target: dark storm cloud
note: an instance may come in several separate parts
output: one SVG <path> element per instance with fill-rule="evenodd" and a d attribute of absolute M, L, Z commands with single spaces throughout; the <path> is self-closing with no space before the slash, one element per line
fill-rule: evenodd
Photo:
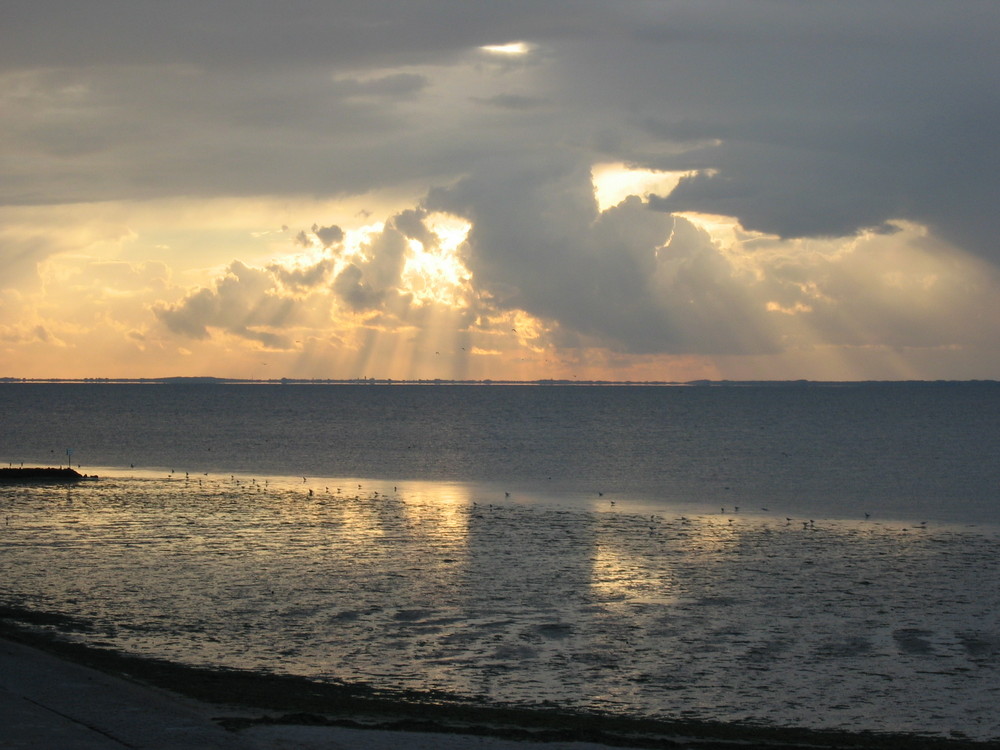
<path fill-rule="evenodd" d="M 180 0 L 168 3 L 151 0 L 101 0 L 84 4 L 70 0 L 8 0 L 4 7 L 4 43 L 0 48 L 0 66 L 11 68 L 53 66 L 159 64 L 183 62 L 208 66 L 266 67 L 287 65 L 386 66 L 438 61 L 474 45 L 493 44 L 533 35 L 562 36 L 592 29 L 615 16 L 603 8 L 604 2 L 577 1 L 571 14 L 563 3 L 529 0 L 509 0 L 499 3 L 458 0 L 341 0 L 333 4 L 324 0 L 297 0 L 248 4 L 242 0 Z"/>
<path fill-rule="evenodd" d="M 481 288 L 498 308 L 522 309 L 629 352 L 735 353 L 770 352 L 776 349 L 763 308 L 746 293 L 747 281 L 718 251 L 706 234 L 684 219 L 659 215 L 635 197 L 599 214 L 588 171 L 570 161 L 555 158 L 522 164 L 498 163 L 446 190 L 435 191 L 428 199 L 428 208 L 460 214 L 471 222 L 466 261 Z"/>
<path fill-rule="evenodd" d="M 841 235 L 897 217 L 927 223 L 951 239 L 981 254 L 997 258 L 998 213 L 988 208 L 997 189 L 1000 160 L 993 125 L 1000 111 L 996 85 L 1000 60 L 991 50 L 1000 27 L 1000 11 L 994 3 L 976 2 L 945 6 L 939 3 L 708 3 L 688 6 L 636 33 L 637 51 L 613 66 L 614 43 L 580 61 L 580 79 L 603 91 L 619 91 L 618 101 L 635 112 L 637 125 L 664 144 L 698 144 L 697 149 L 650 159 L 664 167 L 697 172 L 657 205 L 663 210 L 691 210 L 736 216 L 748 227 L 787 236 Z M 641 143 L 635 154 L 650 154 L 648 143 Z"/>
<path fill-rule="evenodd" d="M 427 0 L 282 3 L 10 0 L 0 32 L 0 105 L 4 109 L 0 203 L 19 204 L 252 195 L 338 196 L 406 186 L 410 196 L 432 189 L 422 210 L 450 210 L 473 223 L 465 256 L 478 291 L 500 309 L 522 309 L 551 321 L 564 335 L 587 335 L 624 351 L 771 353 L 783 345 L 772 306 L 808 320 L 831 341 L 941 341 L 955 328 L 927 325 L 937 308 L 930 298 L 912 318 L 887 312 L 906 301 L 851 268 L 795 259 L 775 260 L 754 277 L 675 211 L 736 216 L 744 227 L 788 238 L 845 237 L 907 219 L 990 262 L 1000 261 L 1000 150 L 997 146 L 1000 8 L 995 0 L 841 0 L 837 2 L 685 0 L 596 2 Z M 332 267 L 282 272 L 286 283 L 304 287 L 326 282 L 352 310 L 375 310 L 398 285 L 407 239 L 428 239 L 420 210 L 395 216 L 377 240 L 331 281 Z M 594 163 L 617 162 L 689 174 L 673 192 L 598 213 L 589 176 Z M 208 319 L 236 331 L 236 316 L 273 321 L 278 311 L 249 311 L 234 292 L 220 286 L 159 314 L 172 329 L 201 336 Z M 476 48 L 520 39 L 530 44 L 524 56 L 491 54 Z M 847 308 L 860 320 L 879 319 L 863 336 L 844 321 Z M 313 233 L 327 249 L 343 239 L 321 228 Z M 908 259 L 884 253 L 877 273 Z M 800 291 L 811 284 L 828 292 L 822 299 Z M 781 273 L 815 275 L 794 284 Z M 957 280 L 940 299 L 959 297 Z"/>
<path fill-rule="evenodd" d="M 247 5 L 241 2 L 165 3 L 137 0 L 88 3 L 14 0 L 5 5 L 0 68 L 17 79 L 8 83 L 8 140 L 20 156 L 9 161 L 5 199 L 14 203 L 169 195 L 324 193 L 360 192 L 401 180 L 443 181 L 468 172 L 482 155 L 573 149 L 586 161 L 612 158 L 696 173 L 656 207 L 731 214 L 752 228 L 787 236 L 843 234 L 899 217 L 924 222 L 978 253 L 996 257 L 1000 213 L 994 210 L 1000 163 L 993 127 L 1000 113 L 998 94 L 1000 11 L 993 0 L 942 4 L 939 0 L 722 2 L 718 0 L 598 3 L 514 2 L 301 2 Z M 455 118 L 449 111 L 403 112 L 400 107 L 434 86 L 427 76 L 391 67 L 453 64 L 478 45 L 525 38 L 543 51 L 534 89 L 470 95 L 469 102 L 526 114 L 545 108 L 549 116 L 504 125 Z"/>

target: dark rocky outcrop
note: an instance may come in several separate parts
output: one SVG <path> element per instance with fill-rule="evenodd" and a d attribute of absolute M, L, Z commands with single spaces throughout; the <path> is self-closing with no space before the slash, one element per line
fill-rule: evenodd
<path fill-rule="evenodd" d="M 32 467 L 12 467 L 8 468 L 0 468 L 0 483 L 8 482 L 51 481 L 76 481 L 97 478 L 81 474 L 72 468 Z"/>

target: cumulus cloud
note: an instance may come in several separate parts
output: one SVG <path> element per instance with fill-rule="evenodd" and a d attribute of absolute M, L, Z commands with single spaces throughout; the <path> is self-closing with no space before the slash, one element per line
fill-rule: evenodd
<path fill-rule="evenodd" d="M 158 305 L 153 312 L 172 332 L 196 339 L 209 338 L 209 328 L 214 328 L 276 348 L 288 348 L 288 338 L 270 329 L 282 329 L 290 323 L 296 311 L 295 299 L 277 294 L 275 277 L 265 270 L 252 268 L 235 260 L 229 267 L 225 276 L 215 282 L 214 288 L 200 288 L 175 305 Z"/>
<path fill-rule="evenodd" d="M 384 297 L 384 292 L 373 287 L 371 283 L 365 281 L 364 272 L 356 264 L 350 264 L 339 273 L 334 281 L 332 288 L 351 309 L 358 311 L 373 309 L 379 307 Z"/>
<path fill-rule="evenodd" d="M 606 343 L 609 347 L 631 352 L 717 353 L 770 351 L 775 345 L 768 331 L 767 318 L 746 293 L 747 279 L 722 256 L 707 235 L 682 218 L 657 214 L 635 196 L 599 214 L 589 168 L 558 159 L 545 163 L 497 165 L 446 190 L 435 191 L 429 198 L 429 207 L 456 213 L 471 221 L 466 260 L 476 284 L 499 308 L 520 309 Z"/>
<path fill-rule="evenodd" d="M 163 297 L 154 307 L 157 320 L 176 334 L 208 341 L 213 329 L 280 348 L 288 331 L 319 301 L 367 319 L 419 325 L 437 278 L 413 246 L 441 256 L 442 247 L 428 217 L 439 211 L 463 219 L 471 228 L 456 257 L 465 265 L 457 299 L 481 327 L 521 314 L 535 321 L 534 346 L 598 345 L 616 353 L 764 356 L 819 342 L 839 346 L 991 346 L 995 306 L 1000 158 L 992 130 L 998 114 L 1000 12 L 993 0 L 806 3 L 795 0 L 734 4 L 724 0 L 578 1 L 570 14 L 556 0 L 504 3 L 421 0 L 403 5 L 374 0 L 247 8 L 233 0 L 215 0 L 195 8 L 151 2 L 10 0 L 0 36 L 0 156 L 6 166 L 0 204 L 34 207 L 269 195 L 287 203 L 392 196 L 384 226 L 349 248 L 350 216 L 323 217 L 293 238 L 306 260 L 256 255 L 205 258 L 206 266 L 236 257 L 224 276 L 182 297 Z M 63 236 L 39 222 L 0 231 L 4 286 L 24 286 L 48 257 L 87 249 L 87 236 Z M 675 188 L 599 210 L 590 171 L 601 162 L 685 174 Z M 165 274 L 112 265 L 97 269 L 110 287 L 154 289 Z M 101 227 L 102 243 L 122 243 L 128 227 Z M 726 217 L 734 229 L 723 238 L 704 216 Z M 310 226 L 282 216 L 269 225 Z"/>
<path fill-rule="evenodd" d="M 499 165 L 429 195 L 428 207 L 455 212 L 472 222 L 465 258 L 485 302 L 497 310 L 522 310 L 550 323 L 553 341 L 568 341 L 580 335 L 614 350 L 630 353 L 762 355 L 820 343 L 839 346 L 938 347 L 950 344 L 996 346 L 1000 340 L 992 327 L 966 326 L 970 319 L 1000 319 L 1000 305 L 993 301 L 1000 284 L 997 269 L 930 235 L 918 225 L 897 223 L 826 240 L 794 240 L 748 231 L 734 221 L 724 242 L 687 217 L 659 212 L 635 195 L 599 214 L 588 175 L 581 166 L 561 160 Z"/>
<path fill-rule="evenodd" d="M 332 259 L 325 258 L 310 266 L 302 267 L 290 267 L 279 264 L 272 264 L 267 267 L 269 271 L 287 287 L 302 290 L 313 288 L 325 282 L 334 266 Z"/>
<path fill-rule="evenodd" d="M 894 233 L 870 232 L 834 253 L 815 252 L 800 243 L 775 245 L 781 250 L 760 260 L 765 294 L 769 304 L 784 312 L 784 322 L 789 338 L 808 330 L 808 340 L 855 347 L 880 346 L 899 348 L 997 347 L 1000 337 L 994 326 L 976 324 L 980 321 L 1000 319 L 1000 304 L 997 300 L 1000 276 L 993 266 L 927 235 L 921 227 L 902 224 Z"/>
<path fill-rule="evenodd" d="M 374 232 L 345 255 L 342 244 L 346 236 L 339 226 L 312 225 L 311 233 L 322 245 L 326 254 L 310 264 L 275 262 L 260 268 L 237 260 L 230 263 L 224 274 L 211 284 L 192 291 L 176 304 L 159 303 L 154 306 L 155 316 L 173 333 L 193 339 L 209 339 L 213 328 L 275 348 L 290 348 L 291 343 L 286 331 L 295 326 L 318 327 L 329 326 L 333 322 L 321 312 L 333 304 L 355 313 L 384 311 L 388 303 L 397 303 L 406 296 L 400 291 L 400 275 L 405 260 L 407 235 L 396 228 L 396 223 L 406 226 L 411 235 L 420 235 L 430 242 L 434 235 L 422 225 L 419 211 L 407 210 L 391 218 L 381 231 Z M 314 246 L 303 230 L 294 237 L 295 245 Z"/>
<path fill-rule="evenodd" d="M 391 217 L 380 232 L 375 233 L 359 247 L 354 259 L 342 268 L 332 284 L 332 289 L 349 308 L 357 312 L 384 308 L 387 303 L 406 306 L 408 296 L 402 285 L 401 277 L 408 251 L 407 240 L 412 239 L 421 243 L 424 247 L 431 248 L 437 244 L 437 236 L 424 224 L 425 212 L 419 209 L 407 209 Z"/>
<path fill-rule="evenodd" d="M 341 227 L 334 225 L 323 227 L 313 224 L 312 231 L 319 240 L 324 248 L 328 248 L 335 244 L 342 242 L 344 238 L 344 233 Z"/>

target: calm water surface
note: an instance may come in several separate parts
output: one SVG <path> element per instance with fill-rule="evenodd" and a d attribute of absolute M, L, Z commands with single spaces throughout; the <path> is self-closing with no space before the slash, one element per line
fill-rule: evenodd
<path fill-rule="evenodd" d="M 587 499 L 599 493 L 625 501 L 771 508 L 784 513 L 856 518 L 867 512 L 906 519 L 1000 522 L 1000 386 L 993 384 L 844 386 L 840 387 L 646 387 L 158 385 L 106 385 L 0 384 L 0 461 L 33 463 L 63 460 L 68 447 L 80 466 L 277 475 L 489 483 L 531 498 Z"/>
<path fill-rule="evenodd" d="M 72 486 L 0 486 L 2 601 L 79 617 L 88 626 L 67 637 L 194 664 L 218 664 L 390 687 L 438 689 L 483 700 L 526 705 L 546 700 L 574 708 L 651 715 L 1000 738 L 1000 537 L 997 532 L 999 388 L 972 384 L 947 386 L 681 388 L 64 385 L 0 385 L 1 458 L 14 464 L 56 463 L 69 447 L 84 470 L 100 466 L 103 479 Z"/>

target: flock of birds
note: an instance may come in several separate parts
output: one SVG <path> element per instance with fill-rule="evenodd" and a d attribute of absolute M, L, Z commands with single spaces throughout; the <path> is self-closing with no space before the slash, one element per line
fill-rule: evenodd
<path fill-rule="evenodd" d="M 269 486 L 269 480 L 263 480 L 263 484 L 259 484 L 256 478 L 243 479 L 237 478 L 235 474 L 230 474 L 230 481 L 237 486 L 245 482 L 257 487 L 259 491 Z M 816 529 L 815 519 L 799 520 L 804 530 Z M 736 521 L 732 516 L 739 515 L 741 508 L 735 504 L 731 509 L 731 514 L 727 520 L 730 525 Z M 921 530 L 927 530 L 927 521 L 920 521 L 914 528 Z M 785 525 L 790 526 L 797 521 L 793 517 L 785 516 Z M 307 496 L 311 497 L 315 495 L 315 488 L 307 488 Z M 616 507 L 616 500 L 608 498 L 608 506 L 612 508 Z M 335 494 L 343 495 L 343 487 L 335 487 Z M 727 507 L 723 505 L 720 509 L 720 515 L 727 515 Z M 870 520 L 873 515 L 869 512 L 864 512 L 864 520 Z M 604 498 L 605 494 L 603 490 L 598 490 L 596 494 L 598 498 Z M 769 507 L 760 507 L 759 511 L 763 513 L 770 513 Z M 373 491 L 371 497 L 376 500 L 381 494 L 377 491 Z M 178 473 L 172 469 L 167 478 L 172 479 Z M 511 491 L 504 491 L 504 498 L 509 500 L 511 496 Z M 187 482 L 191 480 L 190 472 L 185 472 L 184 477 Z M 683 523 L 691 521 L 682 515 L 678 520 Z M 399 490 L 398 485 L 393 485 L 393 494 L 397 494 Z M 309 478 L 303 475 L 302 484 L 308 484 Z M 359 483 L 357 489 L 359 493 L 363 490 L 363 485 Z M 332 494 L 328 485 L 324 487 L 327 494 Z M 909 527 L 902 527 L 901 531 L 910 531 Z M 209 477 L 209 472 L 204 472 L 202 476 Z M 197 481 L 202 485 L 202 478 Z M 478 506 L 477 502 L 472 506 Z"/>

